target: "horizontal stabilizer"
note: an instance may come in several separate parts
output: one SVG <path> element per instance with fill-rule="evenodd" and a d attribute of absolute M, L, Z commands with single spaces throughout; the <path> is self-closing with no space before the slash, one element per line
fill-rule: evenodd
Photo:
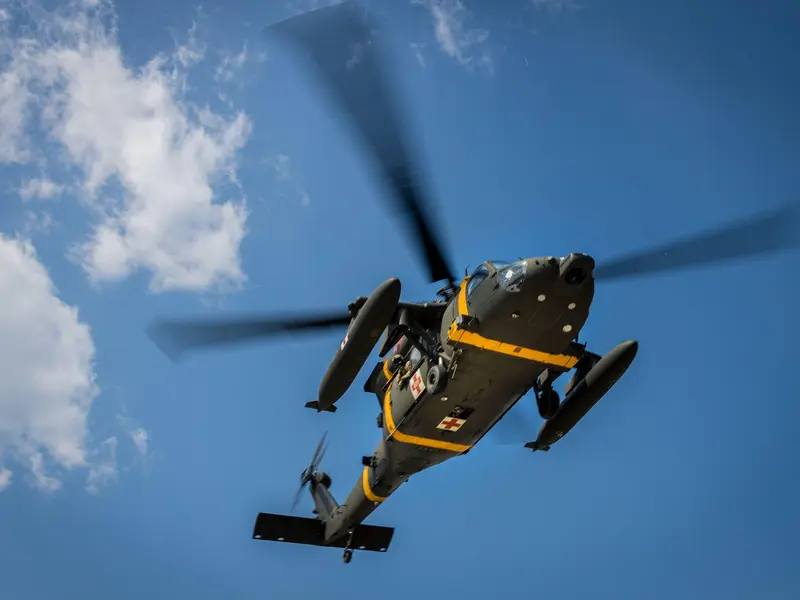
<path fill-rule="evenodd" d="M 337 408 L 334 404 L 327 408 L 321 409 L 320 410 L 318 401 L 310 401 L 305 404 L 305 408 L 310 408 L 318 411 L 319 412 L 329 412 L 333 413 L 337 411 Z"/>
<path fill-rule="evenodd" d="M 259 540 L 342 548 L 347 547 L 347 537 L 345 536 L 327 545 L 324 540 L 324 523 L 318 519 L 266 513 L 259 513 L 254 528 L 253 538 Z M 368 525 L 361 524 L 356 527 L 350 546 L 350 549 L 379 552 L 386 552 L 393 536 L 394 528 Z"/>

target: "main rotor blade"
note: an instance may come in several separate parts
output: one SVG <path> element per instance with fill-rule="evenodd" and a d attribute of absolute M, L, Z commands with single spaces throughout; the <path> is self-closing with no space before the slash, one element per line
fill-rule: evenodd
<path fill-rule="evenodd" d="M 289 316 L 281 318 L 263 318 L 259 317 L 211 320 L 184 320 L 162 321 L 151 327 L 147 334 L 165 354 L 173 360 L 177 360 L 185 352 L 192 349 L 247 341 L 295 331 L 313 330 L 347 326 L 351 320 L 348 312 L 333 313 L 307 316 Z"/>
<path fill-rule="evenodd" d="M 388 187 L 398 212 L 406 218 L 428 268 L 431 282 L 446 280 L 452 284 L 454 278 L 436 233 L 425 210 L 430 201 L 417 178 L 403 139 L 399 113 L 393 103 L 394 96 L 384 75 L 377 42 L 370 35 L 370 27 L 363 10 L 357 3 L 350 1 L 305 13 L 264 29 L 265 34 L 273 32 L 291 41 L 310 58 L 328 93 L 350 119 L 351 123 L 372 157 L 381 177 Z"/>
<path fill-rule="evenodd" d="M 619 258 L 596 267 L 594 274 L 596 279 L 609 280 L 627 278 L 659 272 L 702 265 L 794 248 L 800 248 L 800 203 L 785 204 L 779 208 L 731 223 L 725 226 L 651 249 Z"/>

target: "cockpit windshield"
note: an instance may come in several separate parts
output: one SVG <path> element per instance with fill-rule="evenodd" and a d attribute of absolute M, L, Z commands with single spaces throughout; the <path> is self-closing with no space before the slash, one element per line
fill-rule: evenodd
<path fill-rule="evenodd" d="M 507 266 L 512 263 L 510 261 L 498 260 L 489 260 L 488 263 L 497 270 L 499 270 Z"/>

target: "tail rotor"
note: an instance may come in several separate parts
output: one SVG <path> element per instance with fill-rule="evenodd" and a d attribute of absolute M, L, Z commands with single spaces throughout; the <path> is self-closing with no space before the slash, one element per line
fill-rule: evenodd
<path fill-rule="evenodd" d="M 301 476 L 300 485 L 295 495 L 293 502 L 291 506 L 290 513 L 294 513 L 303 491 L 315 475 L 327 449 L 326 439 L 327 437 L 327 432 L 325 432 L 319 442 L 316 448 L 308 467 L 302 472 Z"/>

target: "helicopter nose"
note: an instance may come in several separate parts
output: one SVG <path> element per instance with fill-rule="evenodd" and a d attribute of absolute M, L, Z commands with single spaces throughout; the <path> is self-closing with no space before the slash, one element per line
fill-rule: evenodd
<path fill-rule="evenodd" d="M 559 268 L 560 276 L 566 284 L 579 286 L 591 275 L 595 267 L 595 261 L 591 256 L 580 253 L 572 253 L 561 259 Z"/>

